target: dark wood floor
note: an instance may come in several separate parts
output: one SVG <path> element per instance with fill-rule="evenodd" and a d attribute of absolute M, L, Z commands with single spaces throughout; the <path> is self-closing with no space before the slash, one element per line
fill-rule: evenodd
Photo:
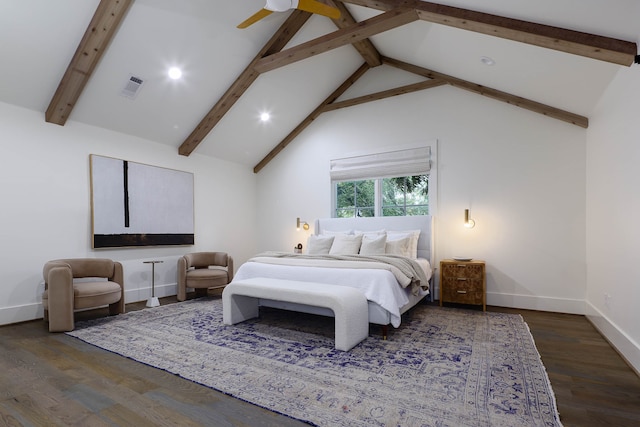
<path fill-rule="evenodd" d="M 305 424 L 238 400 L 165 372 L 99 349 L 63 334 L 49 334 L 43 321 L 34 321 L 0 327 L 0 425 L 13 426 L 144 426 L 148 425 L 171 426 L 301 426 Z M 529 326 L 548 372 L 557 400 L 562 423 L 566 426 L 640 426 L 640 379 L 583 316 L 489 307 L 488 310 L 522 314 Z M 78 320 L 105 315 L 105 309 L 76 314 Z M 127 311 L 144 309 L 144 302 L 127 305 Z M 176 298 L 164 298 L 162 304 L 174 303 Z"/>
<path fill-rule="evenodd" d="M 547 371 L 555 394 L 562 423 L 565 427 L 580 426 L 640 427 L 640 378 L 584 316 L 493 307 L 487 307 L 488 310 L 521 314 L 529 326 L 537 347 Z"/>

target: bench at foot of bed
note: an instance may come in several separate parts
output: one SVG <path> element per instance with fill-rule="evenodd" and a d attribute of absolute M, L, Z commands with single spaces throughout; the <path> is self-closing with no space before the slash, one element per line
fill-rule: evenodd
<path fill-rule="evenodd" d="M 239 281 L 233 281 L 225 287 L 222 294 L 223 306 L 223 322 L 229 326 L 258 316 L 260 298 L 327 308 L 333 311 L 335 319 L 335 348 L 339 350 L 348 351 L 368 336 L 369 325 L 367 300 L 363 293 L 356 289 L 348 287 L 318 283 L 266 278 L 253 278 Z"/>

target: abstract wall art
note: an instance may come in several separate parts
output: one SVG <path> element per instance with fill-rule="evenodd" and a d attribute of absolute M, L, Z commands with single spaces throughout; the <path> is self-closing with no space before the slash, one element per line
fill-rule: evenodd
<path fill-rule="evenodd" d="M 194 245 L 194 178 L 192 173 L 180 171 L 92 154 L 90 158 L 92 217 L 92 248 L 98 248 L 177 245 Z"/>

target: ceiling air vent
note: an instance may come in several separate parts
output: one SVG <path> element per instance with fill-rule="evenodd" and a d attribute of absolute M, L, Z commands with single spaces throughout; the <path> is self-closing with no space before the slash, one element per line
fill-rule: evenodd
<path fill-rule="evenodd" d="M 121 95 L 134 100 L 144 82 L 142 78 L 131 75 L 130 76 L 121 92 Z"/>

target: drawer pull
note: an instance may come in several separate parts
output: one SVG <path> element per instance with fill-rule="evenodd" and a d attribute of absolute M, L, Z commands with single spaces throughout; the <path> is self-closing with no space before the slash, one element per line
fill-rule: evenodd
<path fill-rule="evenodd" d="M 457 278 L 458 281 L 465 281 L 468 279 L 466 278 Z"/>
<path fill-rule="evenodd" d="M 468 266 L 464 264 L 457 264 L 456 266 L 460 268 L 465 268 Z"/>
<path fill-rule="evenodd" d="M 457 293 L 460 294 L 465 294 L 468 292 L 464 290 L 458 290 Z"/>

